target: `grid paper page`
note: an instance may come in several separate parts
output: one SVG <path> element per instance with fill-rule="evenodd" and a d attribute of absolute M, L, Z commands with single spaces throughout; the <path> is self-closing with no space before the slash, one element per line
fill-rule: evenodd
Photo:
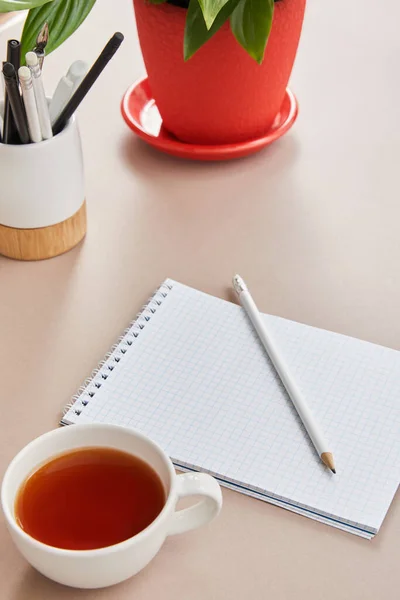
<path fill-rule="evenodd" d="M 210 472 L 243 491 L 300 513 L 368 537 L 379 529 L 397 488 L 400 476 L 400 352 L 276 317 L 263 315 L 281 351 L 332 447 L 338 472 L 336 476 L 323 466 L 258 338 L 242 308 L 167 279 L 166 291 L 148 314 L 134 336 L 128 331 L 120 346 L 125 351 L 116 350 L 64 419 L 65 423 L 108 422 L 134 427 L 158 442 L 178 465 Z M 101 379 L 105 369 L 108 379 Z"/>

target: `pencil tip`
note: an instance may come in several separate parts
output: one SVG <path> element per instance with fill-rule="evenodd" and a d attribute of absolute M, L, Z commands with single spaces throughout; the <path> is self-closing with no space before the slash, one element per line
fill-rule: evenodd
<path fill-rule="evenodd" d="M 325 452 L 321 454 L 321 459 L 324 464 L 334 473 L 336 473 L 334 460 L 331 452 Z"/>

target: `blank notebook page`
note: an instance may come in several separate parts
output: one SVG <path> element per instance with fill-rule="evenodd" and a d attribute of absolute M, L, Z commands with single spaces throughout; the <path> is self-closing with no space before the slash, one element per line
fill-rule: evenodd
<path fill-rule="evenodd" d="M 323 466 L 243 309 L 236 305 L 198 291 L 168 279 L 160 288 L 141 315 L 130 327 L 89 383 L 78 394 L 63 419 L 64 424 L 100 422 L 119 424 L 137 429 L 158 442 L 180 467 L 213 473 L 228 486 L 365 537 L 372 537 L 380 527 L 399 483 L 400 471 L 400 352 L 269 315 L 263 316 L 308 403 L 331 445 L 337 467 L 336 476 Z"/>

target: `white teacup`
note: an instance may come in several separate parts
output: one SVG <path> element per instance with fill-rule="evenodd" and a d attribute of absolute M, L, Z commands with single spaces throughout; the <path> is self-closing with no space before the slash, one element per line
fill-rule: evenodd
<path fill-rule="evenodd" d="M 100 588 L 118 583 L 134 575 L 146 566 L 157 553 L 168 535 L 184 532 L 206 524 L 218 514 L 222 505 L 221 490 L 217 481 L 207 474 L 198 473 L 176 474 L 172 462 L 162 449 L 148 438 L 134 430 L 114 425 L 92 424 L 88 425 L 73 425 L 52 431 L 37 438 L 20 451 L 10 464 L 4 476 L 1 492 L 2 506 L 11 535 L 20 552 L 32 566 L 49 578 L 62 584 L 82 588 Z M 21 485 L 29 474 L 54 456 L 72 449 L 95 446 L 115 448 L 132 454 L 147 462 L 158 474 L 166 490 L 166 499 L 164 507 L 156 519 L 145 529 L 131 538 L 112 546 L 91 550 L 67 550 L 50 546 L 36 540 L 22 530 L 15 520 L 14 509 L 16 496 Z M 175 506 L 179 499 L 191 495 L 202 496 L 199 502 L 189 508 L 176 511 Z M 65 519 L 73 519 L 76 510 L 90 511 L 90 506 L 74 506 Z"/>

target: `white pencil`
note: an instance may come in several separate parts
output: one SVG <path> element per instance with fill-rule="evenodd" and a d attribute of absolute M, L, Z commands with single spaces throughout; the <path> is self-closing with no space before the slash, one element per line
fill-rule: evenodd
<path fill-rule="evenodd" d="M 336 473 L 334 461 L 332 452 L 324 437 L 322 432 L 295 381 L 292 376 L 271 335 L 268 331 L 265 323 L 260 314 L 254 301 L 249 292 L 245 283 L 239 275 L 235 275 L 233 279 L 233 286 L 238 295 L 241 304 L 253 325 L 268 355 L 279 376 L 307 431 L 323 463 L 334 473 Z"/>
<path fill-rule="evenodd" d="M 42 141 L 41 129 L 37 109 L 30 69 L 25 66 L 19 67 L 18 73 L 21 86 L 23 99 L 28 123 L 28 127 L 31 141 L 36 143 Z"/>
<path fill-rule="evenodd" d="M 26 55 L 26 62 L 31 72 L 33 82 L 33 86 L 40 123 L 41 131 L 43 139 L 49 139 L 53 137 L 53 135 L 49 113 L 48 104 L 46 98 L 41 75 L 41 71 L 37 54 L 34 52 L 28 52 Z"/>

